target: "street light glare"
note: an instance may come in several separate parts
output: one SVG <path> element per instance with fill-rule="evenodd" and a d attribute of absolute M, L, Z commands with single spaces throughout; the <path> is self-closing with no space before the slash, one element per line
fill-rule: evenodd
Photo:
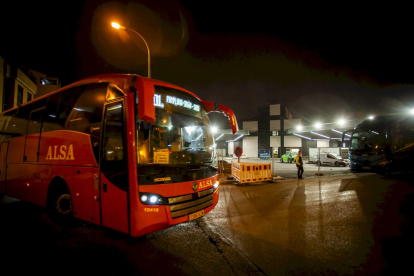
<path fill-rule="evenodd" d="M 118 29 L 125 29 L 125 27 L 124 27 L 119 24 L 115 22 L 112 22 L 111 24 L 113 28 Z"/>

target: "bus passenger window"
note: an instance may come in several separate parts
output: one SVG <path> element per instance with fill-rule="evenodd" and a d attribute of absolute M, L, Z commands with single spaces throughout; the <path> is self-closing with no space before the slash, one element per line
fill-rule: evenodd
<path fill-rule="evenodd" d="M 103 156 L 106 161 L 119 161 L 124 159 L 123 138 L 123 132 L 122 105 L 118 104 L 119 105 L 114 105 L 107 108 L 106 118 L 106 122 L 104 138 L 104 149 Z"/>
<path fill-rule="evenodd" d="M 71 113 L 69 125 L 69 129 L 82 132 L 90 133 L 90 126 L 99 127 L 102 120 L 102 114 L 108 83 L 99 83 L 97 84 L 89 84 L 86 90 L 82 93 L 78 99 L 76 104 L 73 109 Z"/>

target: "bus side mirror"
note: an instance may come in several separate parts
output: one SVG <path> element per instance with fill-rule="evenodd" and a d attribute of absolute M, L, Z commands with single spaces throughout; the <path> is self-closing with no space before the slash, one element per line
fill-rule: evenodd
<path fill-rule="evenodd" d="M 237 122 L 237 120 L 233 111 L 229 108 L 223 105 L 203 100 L 201 101 L 207 113 L 214 112 L 219 112 L 224 114 L 229 118 L 230 124 L 233 134 L 234 134 L 239 130 Z"/>
<path fill-rule="evenodd" d="M 137 90 L 138 110 L 138 115 L 140 119 L 151 124 L 155 124 L 155 115 L 154 96 L 155 92 L 153 84 L 145 79 L 141 78 L 137 78 L 135 85 Z"/>

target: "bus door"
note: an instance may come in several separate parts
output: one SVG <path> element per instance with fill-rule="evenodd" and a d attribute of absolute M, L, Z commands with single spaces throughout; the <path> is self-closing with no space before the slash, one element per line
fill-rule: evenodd
<path fill-rule="evenodd" d="M 6 193 L 6 178 L 7 162 L 8 142 L 7 140 L 6 142 L 2 142 L 0 148 L 0 193 Z"/>
<path fill-rule="evenodd" d="M 29 162 L 38 162 L 39 154 L 40 139 L 42 127 L 42 120 L 44 112 L 46 108 L 47 99 L 44 99 L 33 103 L 28 126 L 27 131 L 25 146 L 24 153 L 24 161 Z"/>
<path fill-rule="evenodd" d="M 124 101 L 110 103 L 105 105 L 102 147 L 100 165 L 100 183 L 101 205 L 101 221 L 102 225 L 125 233 L 129 233 L 128 198 L 128 178 L 125 133 L 126 125 L 124 119 Z"/>

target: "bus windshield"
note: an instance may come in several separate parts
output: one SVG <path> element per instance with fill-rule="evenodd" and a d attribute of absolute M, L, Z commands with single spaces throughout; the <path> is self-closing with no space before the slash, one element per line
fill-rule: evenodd
<path fill-rule="evenodd" d="M 358 150 L 359 151 L 374 152 L 383 151 L 386 147 L 387 143 L 386 132 L 382 130 L 370 130 L 356 129 L 353 133 L 351 139 L 350 147 L 349 149 L 354 151 Z"/>
<path fill-rule="evenodd" d="M 137 117 L 136 121 L 137 139 L 138 163 L 140 165 L 160 164 L 186 165 L 211 165 L 213 161 L 215 144 L 210 128 L 209 120 L 207 114 L 199 100 L 190 94 L 170 88 L 155 86 L 154 104 L 156 108 L 156 119 L 155 124 L 150 124 L 141 120 Z"/>

